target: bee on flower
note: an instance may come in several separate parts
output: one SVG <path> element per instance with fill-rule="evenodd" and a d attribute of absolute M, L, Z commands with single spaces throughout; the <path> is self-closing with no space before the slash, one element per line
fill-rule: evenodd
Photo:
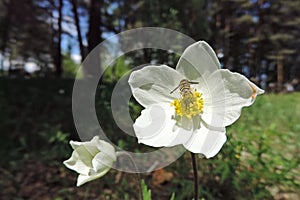
<path fill-rule="evenodd" d="M 202 112 L 203 105 L 203 101 L 202 94 L 198 92 L 197 91 L 196 89 L 192 90 L 191 85 L 192 84 L 198 84 L 198 82 L 189 81 L 186 79 L 182 79 L 177 87 L 172 91 L 169 93 L 171 94 L 177 89 L 179 88 L 181 96 L 182 97 L 178 99 L 174 99 L 174 101 L 170 105 L 175 107 L 175 111 L 177 115 L 181 116 L 185 115 L 186 116 L 190 119 L 194 116 Z"/>

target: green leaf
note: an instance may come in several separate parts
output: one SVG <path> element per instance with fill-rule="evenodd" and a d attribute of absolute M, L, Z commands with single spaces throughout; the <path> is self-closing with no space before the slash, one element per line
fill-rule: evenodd
<path fill-rule="evenodd" d="M 142 188 L 142 192 L 143 200 L 151 200 L 151 190 L 148 190 L 147 184 L 146 186 L 144 179 L 143 181 L 142 179 L 141 184 Z"/>
<path fill-rule="evenodd" d="M 171 200 L 175 200 L 175 193 L 172 193 L 172 195 L 170 199 Z"/>

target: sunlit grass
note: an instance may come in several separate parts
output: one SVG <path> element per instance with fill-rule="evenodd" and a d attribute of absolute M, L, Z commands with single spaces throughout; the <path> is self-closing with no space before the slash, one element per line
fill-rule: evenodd
<path fill-rule="evenodd" d="M 257 180 L 257 184 L 261 184 L 272 193 L 280 192 L 296 191 L 296 188 L 300 186 L 300 160 L 299 156 L 300 150 L 300 106 L 299 101 L 300 97 L 300 93 L 293 93 L 291 94 L 266 94 L 259 97 L 252 107 L 243 109 L 241 118 L 235 124 L 228 128 L 227 133 L 232 139 L 233 144 L 239 144 L 238 151 L 240 158 L 240 165 L 241 169 L 250 171 L 247 175 L 248 181 L 253 183 Z"/>

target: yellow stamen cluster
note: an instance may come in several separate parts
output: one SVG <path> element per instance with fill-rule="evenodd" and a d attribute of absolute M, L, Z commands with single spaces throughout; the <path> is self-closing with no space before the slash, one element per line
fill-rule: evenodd
<path fill-rule="evenodd" d="M 176 114 L 180 116 L 185 116 L 190 119 L 195 116 L 202 113 L 203 106 L 204 102 L 202 96 L 203 95 L 195 90 L 187 94 L 183 94 L 181 98 L 177 99 L 173 99 L 175 100 L 171 103 L 171 106 L 174 106 Z"/>

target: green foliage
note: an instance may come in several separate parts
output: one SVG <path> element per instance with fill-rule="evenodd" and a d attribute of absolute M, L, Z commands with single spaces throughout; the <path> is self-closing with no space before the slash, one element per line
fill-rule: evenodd
<path fill-rule="evenodd" d="M 151 200 L 151 190 L 148 189 L 147 185 L 146 185 L 144 180 L 141 181 L 142 192 L 143 200 Z"/>
<path fill-rule="evenodd" d="M 175 193 L 172 193 L 172 195 L 170 199 L 171 200 L 175 200 Z"/>
<path fill-rule="evenodd" d="M 179 179 L 176 179 L 173 181 L 176 185 L 177 191 L 181 191 L 180 192 L 176 192 L 176 199 L 192 199 L 193 195 L 193 180 L 184 178 L 183 177 Z M 182 163 L 184 163 L 182 167 L 181 165 L 178 170 L 182 169 L 185 170 L 188 168 L 186 167 L 190 165 L 186 163 L 188 162 L 183 161 Z"/>
<path fill-rule="evenodd" d="M 208 165 L 206 169 L 211 183 L 217 184 L 220 190 L 229 191 L 223 194 L 228 198 L 249 199 L 269 199 L 274 197 L 274 191 L 279 191 L 283 192 L 296 191 L 300 186 L 299 177 L 300 171 L 299 167 L 300 159 L 294 156 L 299 153 L 299 143 L 297 139 L 297 127 L 300 125 L 298 119 L 300 118 L 299 105 L 296 99 L 300 97 L 299 93 L 287 95 L 265 95 L 259 98 L 251 108 L 245 108 L 239 121 L 227 129 L 228 140 L 217 158 L 206 161 Z M 204 188 L 208 190 L 212 193 L 211 188 Z M 217 176 L 217 183 L 214 180 Z"/>
<path fill-rule="evenodd" d="M 68 78 L 75 78 L 77 73 L 79 69 L 79 64 L 74 61 L 71 57 L 71 54 L 69 53 L 67 53 L 63 55 L 63 71 L 64 69 L 63 77 Z"/>
<path fill-rule="evenodd" d="M 41 142 L 42 142 L 48 145 L 46 145 L 41 148 L 38 155 L 36 155 L 40 157 L 45 161 L 51 161 L 52 164 L 59 164 L 60 161 L 57 162 L 57 159 L 61 160 L 65 158 L 67 156 L 65 155 L 70 155 L 70 151 L 69 142 L 70 134 L 68 133 L 63 133 L 63 132 L 59 130 L 62 129 L 58 126 L 59 127 L 52 127 L 48 125 L 47 124 L 44 130 L 44 131 L 38 133 L 38 136 L 41 137 Z"/>
<path fill-rule="evenodd" d="M 103 76 L 103 80 L 107 82 L 115 82 L 117 81 L 123 76 L 127 73 L 128 73 L 130 69 L 129 65 L 129 61 L 125 59 L 125 56 L 122 56 L 118 58 L 113 65 L 108 67 L 105 71 L 104 75 Z"/>
<path fill-rule="evenodd" d="M 149 189 L 148 188 L 145 182 L 145 180 L 142 180 L 141 182 L 142 192 L 143 200 L 149 200 L 153 199 L 151 197 L 151 190 Z M 170 196 L 170 200 L 175 200 L 175 193 L 172 193 L 171 198 Z"/>

